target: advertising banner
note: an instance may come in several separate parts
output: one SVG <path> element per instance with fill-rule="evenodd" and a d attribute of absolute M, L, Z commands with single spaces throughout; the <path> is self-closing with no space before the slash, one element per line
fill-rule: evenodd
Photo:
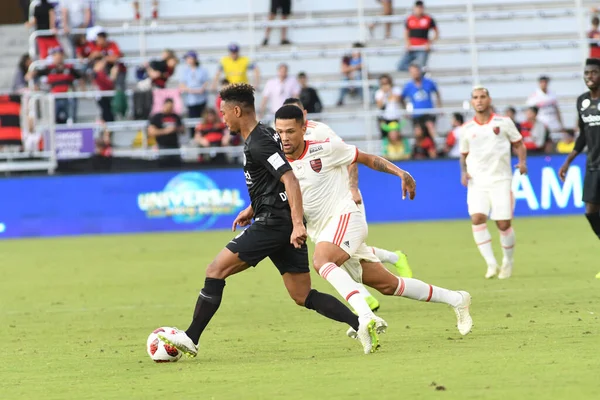
<path fill-rule="evenodd" d="M 238 212 L 250 204 L 242 168 L 231 169 L 181 172 L 157 172 L 59 177 L 13 178 L 0 179 L 0 192 L 3 198 L 0 214 L 0 238 L 115 233 L 228 229 Z M 365 201 L 368 221 L 374 223 L 453 219 L 467 218 L 466 189 L 460 183 L 460 168 L 457 160 L 406 161 L 400 166 L 412 173 L 417 182 L 417 196 L 414 201 L 402 200 L 400 179 L 361 166 L 359 170 L 360 187 Z M 514 175 L 513 190 L 516 203 L 515 216 L 527 216 L 583 213 L 582 185 L 585 168 L 585 156 L 580 156 L 572 166 L 564 184 L 558 179 L 557 172 L 565 156 L 529 157 L 529 174 L 525 176 Z"/>
<path fill-rule="evenodd" d="M 94 129 L 90 127 L 91 128 L 57 128 L 55 134 L 55 141 L 57 157 L 60 160 L 75 158 L 83 154 L 87 154 L 94 153 L 95 149 L 94 138 Z M 45 143 L 49 143 L 47 139 Z"/>

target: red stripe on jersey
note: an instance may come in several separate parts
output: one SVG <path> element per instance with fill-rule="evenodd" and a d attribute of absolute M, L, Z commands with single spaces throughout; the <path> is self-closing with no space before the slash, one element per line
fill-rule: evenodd
<path fill-rule="evenodd" d="M 474 122 L 481 126 L 489 124 L 493 119 L 496 115 L 493 113 L 492 112 L 488 121 L 484 123 L 481 123 L 474 118 L 473 119 Z"/>
<path fill-rule="evenodd" d="M 359 151 L 357 147 L 356 150 L 355 156 L 352 162 L 353 165 L 357 160 L 359 153 Z"/>

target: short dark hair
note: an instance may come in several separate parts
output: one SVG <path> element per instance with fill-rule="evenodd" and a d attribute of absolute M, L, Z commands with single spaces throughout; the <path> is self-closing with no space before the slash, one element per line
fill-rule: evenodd
<path fill-rule="evenodd" d="M 299 73 L 298 73 L 297 77 L 300 78 L 306 78 L 307 76 L 305 72 L 301 72 Z"/>
<path fill-rule="evenodd" d="M 544 81 L 549 82 L 550 80 L 550 78 L 546 75 L 541 75 L 538 79 L 538 81 Z"/>
<path fill-rule="evenodd" d="M 594 16 L 591 21 L 591 24 L 594 25 L 600 25 L 600 18 L 596 16 Z"/>
<path fill-rule="evenodd" d="M 290 97 L 292 98 L 288 98 L 284 101 L 283 105 L 298 105 L 302 107 L 304 110 L 304 106 L 301 100 L 298 98 Z"/>
<path fill-rule="evenodd" d="M 302 124 L 304 123 L 304 116 L 303 112 L 299 107 L 292 105 L 284 105 L 280 108 L 279 108 L 275 114 L 275 120 L 280 119 L 288 120 L 293 119 Z"/>
<path fill-rule="evenodd" d="M 588 58 L 586 61 L 585 65 L 588 66 L 592 65 L 594 66 L 598 66 L 600 69 L 600 59 L 592 58 Z"/>
<path fill-rule="evenodd" d="M 107 38 L 107 33 L 105 32 L 99 32 L 98 34 L 97 32 L 97 37 L 101 37 L 105 39 Z"/>
<path fill-rule="evenodd" d="M 382 74 L 379 78 L 379 80 L 386 79 L 391 84 L 389 85 L 393 85 L 393 78 L 388 74 Z"/>
<path fill-rule="evenodd" d="M 220 91 L 220 96 L 223 101 L 227 102 L 236 103 L 241 106 L 250 109 L 254 109 L 255 105 L 254 91 L 254 87 L 246 83 L 235 83 L 237 84 L 232 84 L 224 88 Z"/>
<path fill-rule="evenodd" d="M 453 113 L 453 118 L 462 125 L 463 123 L 464 125 L 464 118 L 462 114 L 457 112 L 455 113 Z"/>
<path fill-rule="evenodd" d="M 518 113 L 517 112 L 515 108 L 516 107 L 510 106 L 509 105 L 506 109 L 507 113 L 509 111 L 513 113 L 514 114 Z"/>
<path fill-rule="evenodd" d="M 528 109 L 532 111 L 536 115 L 538 114 L 539 110 L 540 109 L 536 106 L 530 106 Z"/>
<path fill-rule="evenodd" d="M 172 98 L 166 98 L 163 103 L 163 105 L 169 103 L 173 104 L 174 103 L 174 99 Z"/>
<path fill-rule="evenodd" d="M 424 2 L 419 0 L 420 1 L 416 1 L 414 5 L 417 7 L 424 7 Z"/>

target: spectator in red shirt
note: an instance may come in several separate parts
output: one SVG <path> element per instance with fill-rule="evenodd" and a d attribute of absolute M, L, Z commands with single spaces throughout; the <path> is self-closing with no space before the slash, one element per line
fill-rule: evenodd
<path fill-rule="evenodd" d="M 172 76 L 179 61 L 174 51 L 166 48 L 162 53 L 161 59 L 156 61 L 152 61 L 146 65 L 146 71 L 148 76 L 152 81 L 152 86 L 156 88 L 165 88 L 168 80 Z"/>
<path fill-rule="evenodd" d="M 88 59 L 92 53 L 93 46 L 93 42 L 88 42 L 85 35 L 81 34 L 81 35 L 74 35 L 75 54 L 78 59 L 83 62 L 87 62 Z"/>
<path fill-rule="evenodd" d="M 113 66 L 117 65 L 119 68 L 119 73 L 115 82 L 115 87 L 119 90 L 125 90 L 126 69 L 125 65 L 119 62 L 120 59 L 123 55 L 118 45 L 113 41 L 108 40 L 107 33 L 102 28 L 98 28 L 97 32 L 96 39 L 90 46 L 91 50 L 89 57 L 90 60 L 104 59 L 106 62 L 107 73 L 109 73 Z"/>
<path fill-rule="evenodd" d="M 194 140 L 199 146 L 205 148 L 227 146 L 229 145 L 230 136 L 225 125 L 219 118 L 216 110 L 208 107 L 203 114 L 203 121 L 196 126 Z M 212 162 L 220 162 L 224 161 L 224 154 L 216 152 L 204 156 L 202 160 L 208 160 Z"/>
<path fill-rule="evenodd" d="M 588 33 L 589 42 L 590 50 L 590 58 L 600 58 L 600 29 L 599 31 L 600 20 L 597 16 L 593 16 L 592 21 L 591 20 L 592 28 Z"/>
<path fill-rule="evenodd" d="M 64 63 L 64 52 L 62 48 L 58 47 L 50 50 L 53 63 L 42 69 L 38 70 L 34 70 L 28 75 L 28 79 L 44 76 L 46 77 L 50 93 L 64 93 L 74 91 L 74 82 L 82 77 L 81 73 L 75 69 L 73 65 Z M 77 99 L 71 98 L 55 98 L 56 123 L 61 124 L 68 122 L 76 122 L 77 104 Z"/>
<path fill-rule="evenodd" d="M 407 19 L 405 23 L 405 40 L 406 52 L 398 66 L 398 71 L 408 71 L 409 67 L 412 63 L 417 63 L 422 67 L 426 67 L 427 62 L 432 43 L 438 39 L 439 33 L 435 20 L 429 15 L 425 13 L 423 1 L 416 1 L 414 7 L 413 12 Z M 434 37 L 429 40 L 429 30 L 434 30 Z"/>
<path fill-rule="evenodd" d="M 412 153 L 413 159 L 426 159 L 430 158 L 432 159 L 437 158 L 437 153 L 435 144 L 427 130 L 421 123 L 415 124 L 414 129 L 415 140 Z"/>
<path fill-rule="evenodd" d="M 119 71 L 119 67 L 115 64 L 108 74 L 106 71 L 107 60 L 101 59 L 96 61 L 93 67 L 93 72 L 94 82 L 100 91 L 112 91 L 115 87 L 115 82 L 118 76 Z M 101 117 L 104 122 L 111 122 L 115 120 L 114 114 L 112 110 L 112 104 L 113 96 L 102 96 L 97 101 L 101 111 Z"/>
<path fill-rule="evenodd" d="M 95 170 L 111 170 L 113 150 L 112 143 L 112 133 L 104 126 L 100 137 L 95 140 L 95 153 L 92 159 L 92 165 Z"/>
<path fill-rule="evenodd" d="M 162 112 L 153 115 L 149 121 L 148 132 L 148 136 L 155 138 L 159 149 L 163 150 L 165 149 L 172 150 L 179 149 L 179 134 L 184 133 L 185 129 L 184 125 L 180 116 L 174 112 L 174 100 L 168 97 L 164 102 Z M 159 166 L 164 167 L 176 167 L 181 165 L 181 157 L 179 153 L 175 155 L 167 155 L 159 157 Z"/>
<path fill-rule="evenodd" d="M 461 133 L 460 131 L 461 127 L 464 123 L 464 118 L 462 114 L 458 113 L 454 113 L 452 121 L 452 129 L 446 137 L 444 152 L 447 157 L 452 158 L 459 158 L 460 156 L 459 142 Z"/>
<path fill-rule="evenodd" d="M 44 59 L 49 55 L 49 50 L 60 46 L 57 37 L 58 31 L 56 27 L 56 12 L 54 8 L 54 5 L 49 3 L 48 0 L 41 0 L 39 4 L 34 7 L 33 15 L 30 20 L 24 24 L 28 27 L 35 27 L 35 31 L 47 30 L 51 30 L 54 35 L 44 36 L 39 36 L 36 38 L 36 42 L 40 59 Z"/>
<path fill-rule="evenodd" d="M 534 106 L 527 108 L 526 115 L 526 120 L 521 123 L 521 128 L 520 132 L 523 137 L 523 141 L 528 152 L 531 153 L 543 153 L 546 149 L 546 145 L 549 138 L 549 132 L 546 126 L 537 118 L 538 112 L 538 108 Z"/>

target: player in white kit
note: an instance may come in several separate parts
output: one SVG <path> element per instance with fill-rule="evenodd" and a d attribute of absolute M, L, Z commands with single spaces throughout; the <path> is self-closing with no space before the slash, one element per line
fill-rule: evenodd
<path fill-rule="evenodd" d="M 327 125 L 320 122 L 307 119 L 307 113 L 300 99 L 296 98 L 289 98 L 284 101 L 284 105 L 294 105 L 299 107 L 303 112 L 306 123 L 305 139 L 313 141 L 338 140 L 343 140 Z M 406 254 L 399 250 L 395 251 L 391 251 L 373 246 L 369 246 L 370 249 L 377 257 L 381 262 L 392 264 L 395 268 L 399 276 L 411 278 L 413 274 L 408 262 Z M 358 185 L 358 168 L 356 164 L 352 164 L 348 169 L 348 175 L 351 195 L 354 201 L 366 218 L 365 206 Z M 377 299 L 361 284 L 361 293 L 373 311 L 377 311 L 380 305 Z"/>
<path fill-rule="evenodd" d="M 494 115 L 491 109 L 491 99 L 486 88 L 478 86 L 473 89 L 471 103 L 475 111 L 475 118 L 462 126 L 460 145 L 461 183 L 468 188 L 467 197 L 468 211 L 471 218 L 473 235 L 480 252 L 487 264 L 486 278 L 492 278 L 496 276 L 502 280 L 511 277 L 514 259 L 515 234 L 511 224 L 513 218 L 514 200 L 511 187 L 512 183 L 511 146 L 518 156 L 519 161 L 517 167 L 522 175 L 527 173 L 526 152 L 521 135 L 510 118 Z M 495 221 L 500 233 L 500 240 L 503 252 L 503 261 L 500 270 L 494 255 L 487 223 L 487 217 Z"/>
<path fill-rule="evenodd" d="M 415 195 L 416 183 L 410 175 L 385 159 L 359 151 L 355 146 L 349 145 L 340 140 L 308 141 L 304 139 L 306 128 L 303 112 L 294 105 L 285 105 L 276 112 L 275 119 L 276 130 L 281 138 L 284 151 L 300 184 L 308 235 L 315 244 L 313 265 L 319 274 L 330 283 L 348 301 L 359 292 L 348 282 L 339 277 L 340 266 L 357 282 L 362 282 L 385 295 L 400 296 L 427 302 L 440 302 L 452 306 L 457 316 L 459 332 L 464 335 L 470 332 L 472 325 L 469 309 L 471 297 L 467 292 L 454 291 L 430 285 L 416 279 L 398 277 L 389 272 L 365 243 L 368 233 L 366 219 L 353 199 L 348 186 L 347 167 L 357 161 L 372 169 L 398 176 L 402 181 L 403 200 L 407 194 L 412 201 Z M 351 303 L 361 318 L 368 318 L 372 313 L 369 308 L 356 307 Z"/>

